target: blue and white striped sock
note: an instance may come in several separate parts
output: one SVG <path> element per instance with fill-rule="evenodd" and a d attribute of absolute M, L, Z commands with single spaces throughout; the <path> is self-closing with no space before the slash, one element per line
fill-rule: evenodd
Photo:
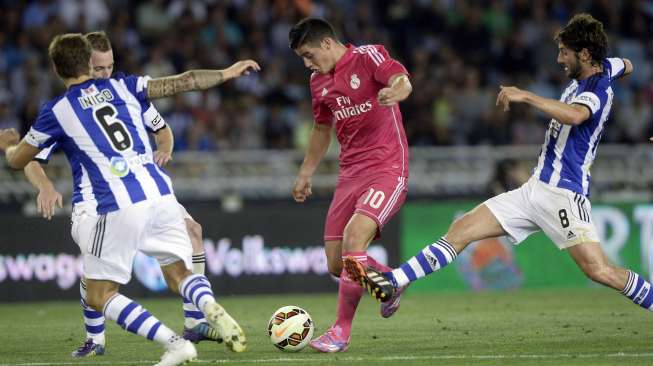
<path fill-rule="evenodd" d="M 194 327 L 198 324 L 206 321 L 206 320 L 202 312 L 189 300 L 184 297 L 183 300 L 184 322 L 184 326 L 190 329 Z"/>
<path fill-rule="evenodd" d="M 653 292 L 651 288 L 651 284 L 642 278 L 641 276 L 634 272 L 629 270 L 628 273 L 628 279 L 626 285 L 621 293 L 630 299 L 634 303 L 650 311 L 653 311 Z"/>
<path fill-rule="evenodd" d="M 83 315 L 87 337 L 85 338 L 92 338 L 95 344 L 105 345 L 105 319 L 102 313 L 96 311 L 87 304 L 85 300 L 86 298 L 86 284 L 83 278 L 80 282 L 80 303 L 83 311 Z"/>
<path fill-rule="evenodd" d="M 184 326 L 190 329 L 202 322 L 207 322 L 203 314 L 191 301 L 184 297 L 183 300 L 184 322 Z M 197 274 L 204 275 L 205 265 L 206 260 L 204 251 L 200 253 L 194 253 L 192 257 L 192 269 L 193 273 Z"/>
<path fill-rule="evenodd" d="M 444 267 L 455 259 L 457 254 L 452 245 L 443 237 L 436 242 L 427 246 L 420 252 L 399 267 L 390 272 L 397 286 L 402 287 L 412 282 Z"/>
<path fill-rule="evenodd" d="M 190 302 L 203 312 L 207 304 L 216 302 L 215 301 L 209 280 L 204 275 L 196 274 L 192 274 L 185 278 L 179 285 L 179 291 L 183 298 L 190 300 Z"/>
<path fill-rule="evenodd" d="M 142 306 L 121 294 L 116 294 L 109 299 L 105 305 L 103 312 L 106 318 L 114 321 L 124 329 L 128 331 L 159 343 L 167 347 L 171 341 L 175 339 L 175 333 L 153 316 Z"/>

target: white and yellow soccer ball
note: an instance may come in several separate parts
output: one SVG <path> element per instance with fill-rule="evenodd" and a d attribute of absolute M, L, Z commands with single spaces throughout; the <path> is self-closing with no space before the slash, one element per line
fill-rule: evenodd
<path fill-rule="evenodd" d="M 314 331 L 314 323 L 310 315 L 303 308 L 293 305 L 282 307 L 274 312 L 268 324 L 268 333 L 272 344 L 282 351 L 293 352 L 299 351 L 306 347 L 312 338 Z"/>

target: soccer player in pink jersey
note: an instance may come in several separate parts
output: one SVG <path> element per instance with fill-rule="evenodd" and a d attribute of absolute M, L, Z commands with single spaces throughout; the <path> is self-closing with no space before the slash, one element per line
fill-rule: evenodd
<path fill-rule="evenodd" d="M 339 42 L 332 27 L 327 21 L 317 18 L 306 18 L 296 24 L 289 32 L 290 47 L 302 58 L 306 67 L 313 71 L 310 80 L 313 110 L 315 121 L 306 153 L 291 194 L 296 202 L 304 202 L 311 194 L 311 178 L 329 146 L 333 127 L 341 146 L 339 179 L 326 219 L 324 236 L 328 267 L 331 274 L 340 278 L 336 322 L 325 334 L 310 342 L 311 347 L 322 352 L 342 352 L 348 348 L 353 317 L 363 291 L 356 283 L 352 282 L 343 270 L 343 258 L 349 256 L 378 269 L 388 268 L 367 255 L 366 251 L 370 242 L 379 237 L 381 229 L 400 208 L 406 198 L 408 171 L 408 147 L 398 103 L 407 98 L 413 90 L 403 65 L 389 56 L 385 48 L 380 45 L 355 46 Z M 392 299 L 382 304 L 381 313 L 384 318 L 390 316 L 398 309 L 401 291 L 397 291 Z"/>

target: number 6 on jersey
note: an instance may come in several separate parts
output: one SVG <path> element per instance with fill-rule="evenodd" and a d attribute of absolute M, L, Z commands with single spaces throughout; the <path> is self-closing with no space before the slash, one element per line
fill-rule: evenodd
<path fill-rule="evenodd" d="M 93 114 L 94 118 L 102 128 L 106 134 L 114 148 L 118 151 L 124 151 L 132 146 L 132 142 L 126 127 L 122 121 L 116 118 L 118 113 L 114 106 L 110 104 L 107 104 L 94 110 Z"/>

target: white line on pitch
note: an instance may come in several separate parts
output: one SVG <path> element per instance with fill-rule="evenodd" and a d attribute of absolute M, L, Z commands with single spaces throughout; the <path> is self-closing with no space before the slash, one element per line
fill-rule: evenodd
<path fill-rule="evenodd" d="M 653 353 L 620 353 L 602 354 L 598 353 L 586 354 L 507 354 L 485 355 L 436 355 L 414 356 L 393 356 L 371 357 L 338 357 L 338 361 L 395 361 L 465 359 L 556 359 L 579 358 L 597 358 L 601 357 L 614 358 L 649 358 L 653 357 Z M 330 361 L 330 358 L 294 358 L 286 357 L 284 358 L 250 359 L 195 360 L 194 363 L 216 363 L 220 364 L 233 363 L 313 363 Z M 158 362 L 158 360 L 118 361 L 98 361 L 52 362 L 19 363 L 13 364 L 6 363 L 0 364 L 0 366 L 33 366 L 66 365 L 95 365 L 110 364 L 114 365 L 145 364 L 150 364 Z"/>

